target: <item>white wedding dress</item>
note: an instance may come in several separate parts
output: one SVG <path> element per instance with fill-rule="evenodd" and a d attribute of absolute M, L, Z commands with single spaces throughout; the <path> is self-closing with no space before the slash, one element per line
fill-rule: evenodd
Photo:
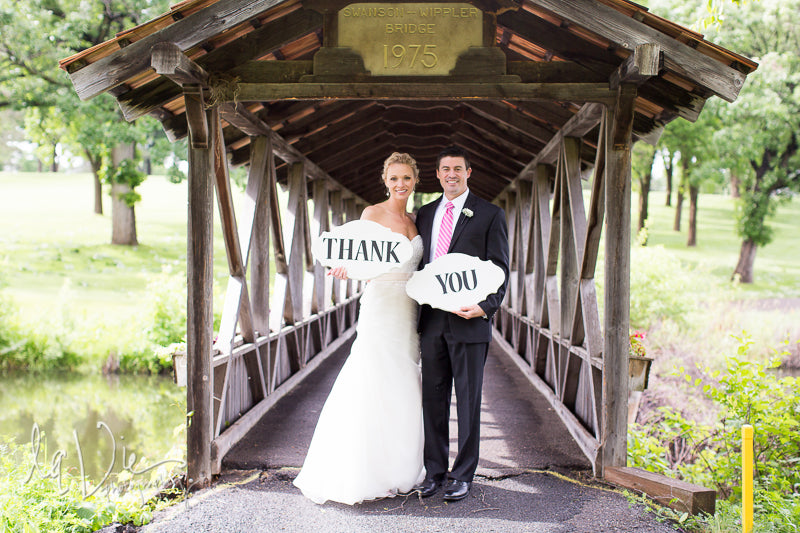
<path fill-rule="evenodd" d="M 424 478 L 420 359 L 417 330 L 417 305 L 405 292 L 406 281 L 416 269 L 422 254 L 422 239 L 417 235 L 412 241 L 413 257 L 395 271 L 372 280 L 368 283 L 361 297 L 356 339 L 323 407 L 302 470 L 293 482 L 307 497 L 320 505 L 329 500 L 349 504 L 407 492 Z"/>

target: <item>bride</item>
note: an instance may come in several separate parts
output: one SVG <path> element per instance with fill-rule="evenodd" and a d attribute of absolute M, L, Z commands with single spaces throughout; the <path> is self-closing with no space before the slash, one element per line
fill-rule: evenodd
<path fill-rule="evenodd" d="M 355 340 L 350 353 L 323 407 L 302 470 L 293 482 L 307 497 L 320 505 L 329 500 L 349 504 L 408 492 L 424 478 L 420 359 L 416 328 L 417 306 L 405 293 L 405 282 L 416 269 L 422 254 L 422 240 L 406 207 L 418 180 L 417 162 L 409 155 L 395 152 L 384 161 L 382 180 L 387 188 L 388 199 L 365 209 L 360 219 L 379 223 L 412 240 L 413 257 L 394 271 L 371 280 L 362 294 Z M 332 268 L 329 274 L 341 279 L 347 279 L 346 268 Z"/>

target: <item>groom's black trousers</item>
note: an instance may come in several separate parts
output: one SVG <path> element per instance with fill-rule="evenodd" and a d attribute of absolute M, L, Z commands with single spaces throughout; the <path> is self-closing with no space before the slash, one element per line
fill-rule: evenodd
<path fill-rule="evenodd" d="M 461 343 L 450 332 L 446 321 L 442 321 L 444 326 L 433 334 L 423 335 L 420 340 L 421 345 L 423 413 L 425 438 L 424 451 L 426 472 L 428 477 L 440 478 L 447 473 L 449 456 L 449 426 L 452 386 L 455 384 L 458 427 L 458 453 L 450 474 L 451 478 L 471 482 L 478 464 L 479 454 L 481 397 L 484 367 L 488 351 L 488 343 Z"/>

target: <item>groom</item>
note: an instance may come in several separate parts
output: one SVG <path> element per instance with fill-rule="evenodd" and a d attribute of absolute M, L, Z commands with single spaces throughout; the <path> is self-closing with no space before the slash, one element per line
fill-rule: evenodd
<path fill-rule="evenodd" d="M 424 462 L 427 474 L 425 480 L 415 488 L 423 498 L 433 495 L 444 485 L 444 500 L 459 501 L 468 495 L 474 473 L 478 465 L 481 395 L 483 371 L 491 338 L 491 319 L 499 307 L 504 296 L 509 273 L 507 228 L 504 210 L 470 193 L 467 184 L 471 171 L 468 154 L 461 147 L 451 146 L 439 153 L 436 173 L 444 193 L 442 197 L 420 208 L 415 222 L 425 245 L 420 267 L 447 253 L 462 253 L 493 262 L 503 270 L 506 279 L 498 291 L 476 305 L 466 306 L 455 312 L 448 312 L 421 305 L 418 327 L 421 349 L 424 434 Z M 449 445 L 449 421 L 452 385 L 456 390 L 458 430 L 458 453 L 448 477 Z"/>

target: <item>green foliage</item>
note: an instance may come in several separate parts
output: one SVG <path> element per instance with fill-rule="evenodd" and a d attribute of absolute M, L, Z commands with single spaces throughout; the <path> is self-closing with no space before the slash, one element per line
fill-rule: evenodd
<path fill-rule="evenodd" d="M 149 326 L 146 331 L 147 338 L 153 343 L 164 346 L 174 343 L 185 341 L 186 333 L 187 316 L 186 305 L 187 299 L 186 280 L 184 275 L 172 274 L 170 269 L 164 269 L 160 275 L 153 278 L 147 286 L 148 300 L 147 310 Z"/>
<path fill-rule="evenodd" d="M 102 2 L 87 2 L 83 0 L 29 0 L 22 2 L 11 0 L 0 0 L 0 19 L 3 30 L 3 39 L 0 54 L 0 105 L 10 105 L 18 108 L 56 105 L 59 99 L 70 93 L 77 100 L 68 78 L 58 67 L 58 61 L 80 51 L 110 39 L 119 32 L 132 27 L 167 10 L 168 0 L 114 0 Z"/>
<path fill-rule="evenodd" d="M 183 182 L 187 177 L 185 173 L 181 171 L 177 165 L 172 165 L 167 170 L 167 178 L 169 182 L 176 184 Z"/>
<path fill-rule="evenodd" d="M 107 169 L 105 173 L 105 179 L 108 184 L 121 184 L 126 185 L 133 189 L 141 184 L 147 176 L 137 168 L 137 164 L 134 160 L 126 159 L 120 162 L 117 166 Z"/>
<path fill-rule="evenodd" d="M 47 167 L 58 166 L 59 162 L 56 157 L 56 147 L 67 132 L 69 126 L 65 123 L 63 113 L 56 107 L 28 108 L 25 113 L 25 128 L 28 140 L 36 144 L 35 152 L 39 160 Z"/>
<path fill-rule="evenodd" d="M 32 459 L 29 452 L 10 442 L 1 442 L 0 447 L 0 530 L 14 533 L 18 532 L 51 531 L 81 533 L 95 531 L 114 522 L 129 523 L 140 526 L 151 521 L 153 511 L 163 505 L 163 500 L 151 499 L 142 504 L 141 495 L 132 491 L 122 494 L 107 493 L 102 491 L 93 496 L 85 497 L 81 489 L 79 479 L 64 472 L 60 481 L 31 471 Z"/>
<path fill-rule="evenodd" d="M 0 372 L 23 370 L 40 372 L 54 370 L 74 370 L 92 363 L 97 368 L 110 357 L 117 360 L 121 372 L 159 374 L 172 370 L 172 343 L 185 341 L 186 316 L 185 305 L 186 297 L 184 277 L 165 273 L 152 280 L 145 312 L 125 326 L 115 325 L 98 320 L 82 320 L 71 311 L 70 303 L 74 295 L 68 283 L 62 288 L 61 295 L 48 319 L 34 323 L 27 323 L 20 319 L 11 301 L 0 292 Z"/>
<path fill-rule="evenodd" d="M 800 190 L 800 137 L 800 94 L 797 90 L 800 78 L 800 29 L 796 23 L 796 15 L 800 7 L 800 0 L 761 0 L 731 11 L 725 23 L 719 27 L 711 38 L 759 61 L 759 69 L 748 76 L 748 81 L 736 102 L 723 106 L 713 104 L 724 125 L 712 138 L 723 156 L 722 165 L 743 170 L 738 174 L 742 180 L 742 205 L 738 211 L 737 233 L 743 238 L 762 246 L 771 241 L 771 233 L 767 222 L 774 212 L 774 206 Z"/>
<path fill-rule="evenodd" d="M 659 408 L 643 425 L 632 427 L 629 432 L 629 465 L 679 477 L 693 483 L 715 487 L 720 497 L 733 503 L 741 501 L 742 450 L 741 429 L 746 423 L 754 426 L 755 496 L 758 530 L 784 532 L 792 531 L 800 513 L 800 470 L 796 466 L 800 461 L 800 384 L 796 378 L 780 378 L 765 365 L 750 360 L 751 341 L 742 337 L 737 355 L 727 358 L 725 371 L 714 370 L 703 364 L 698 364 L 698 373 L 691 374 L 682 368 L 678 371 L 690 385 L 700 388 L 718 414 L 718 421 L 713 424 L 703 424 L 690 419 L 668 407 Z"/>
<path fill-rule="evenodd" d="M 21 369 L 26 369 L 32 371 L 55 370 L 73 370 L 81 364 L 81 357 L 71 344 L 72 330 L 71 325 L 62 321 L 56 324 L 50 324 L 41 331 L 31 332 L 20 322 L 13 304 L 0 288 L 0 357 L 0 373 Z"/>
<path fill-rule="evenodd" d="M 630 327 L 638 329 L 647 329 L 658 321 L 671 320 L 679 324 L 684 323 L 688 311 L 694 307 L 694 297 L 689 284 L 696 282 L 691 272 L 672 254 L 665 250 L 663 246 L 634 246 L 631 251 L 630 304 Z"/>

